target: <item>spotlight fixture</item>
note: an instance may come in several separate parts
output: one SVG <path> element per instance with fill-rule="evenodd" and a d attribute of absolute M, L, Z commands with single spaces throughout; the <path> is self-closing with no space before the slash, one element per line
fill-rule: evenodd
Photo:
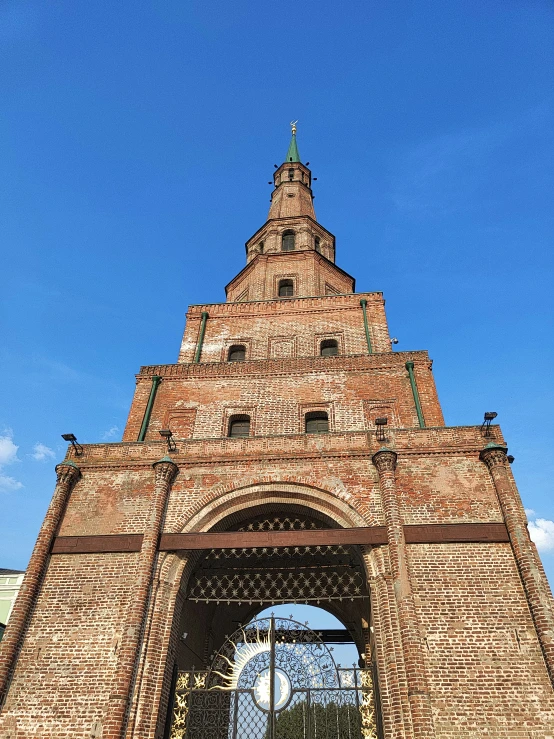
<path fill-rule="evenodd" d="M 83 447 L 78 443 L 75 435 L 71 433 L 66 434 L 61 435 L 64 440 L 71 443 L 72 446 L 75 451 L 75 456 L 81 456 L 83 453 Z"/>
<path fill-rule="evenodd" d="M 164 429 L 159 431 L 160 435 L 166 440 L 167 444 L 168 451 L 176 451 L 176 445 L 173 439 L 173 432 L 169 429 Z"/>
<path fill-rule="evenodd" d="M 515 457 L 512 455 L 507 455 L 507 459 L 510 464 L 513 464 L 514 460 L 515 462 Z"/>
<path fill-rule="evenodd" d="M 495 412 L 485 412 L 483 422 L 481 426 L 481 431 L 483 436 L 487 437 L 491 435 L 490 430 L 491 422 L 499 415 Z"/>
<path fill-rule="evenodd" d="M 376 437 L 379 441 L 383 441 L 386 439 L 385 428 L 388 422 L 388 417 L 380 417 L 375 419 L 376 433 Z"/>
<path fill-rule="evenodd" d="M 394 337 L 395 338 L 390 339 L 390 343 L 395 345 L 399 343 L 399 342 L 398 338 Z"/>

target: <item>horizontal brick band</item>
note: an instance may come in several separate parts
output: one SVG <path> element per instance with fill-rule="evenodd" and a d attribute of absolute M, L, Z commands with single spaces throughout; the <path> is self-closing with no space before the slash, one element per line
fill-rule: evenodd
<path fill-rule="evenodd" d="M 51 552 L 55 554 L 109 553 L 139 552 L 141 550 L 143 534 L 122 534 L 120 535 L 64 536 L 60 536 L 55 539 Z"/>
<path fill-rule="evenodd" d="M 162 534 L 158 550 L 163 551 L 182 551 L 187 550 L 306 546 L 351 545 L 387 545 L 386 527 L 382 526 L 294 531 L 191 533 Z M 403 528 L 407 544 L 444 543 L 478 543 L 509 542 L 508 531 L 503 523 L 473 523 L 469 524 L 446 524 L 408 525 Z M 141 534 L 122 535 L 72 536 L 57 537 L 52 548 L 52 554 L 140 552 L 143 538 Z"/>
<path fill-rule="evenodd" d="M 419 525 L 404 525 L 404 532 L 406 543 L 410 544 L 437 543 L 464 543 L 509 542 L 509 535 L 504 523 L 469 523 L 465 524 L 441 524 Z"/>

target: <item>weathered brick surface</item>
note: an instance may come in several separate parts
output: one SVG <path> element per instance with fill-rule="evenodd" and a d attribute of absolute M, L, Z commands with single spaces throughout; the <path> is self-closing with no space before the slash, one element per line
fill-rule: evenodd
<path fill-rule="evenodd" d="M 426 656 L 435 716 L 436 735 L 442 739 L 494 737 L 543 739 L 554 726 L 554 700 L 537 637 L 530 621 L 529 611 L 509 544 L 409 545 L 410 569 L 420 622 L 426 645 Z"/>
<path fill-rule="evenodd" d="M 554 735 L 554 616 L 552 598 L 536 552 L 527 534 L 521 502 L 506 461 L 501 430 L 494 426 L 486 439 L 478 427 L 445 427 L 428 355 L 424 351 L 392 352 L 381 293 L 354 293 L 353 278 L 334 266 L 335 238 L 315 221 L 309 189 L 309 169 L 295 164 L 292 184 L 285 164 L 275 174 L 276 189 L 269 220 L 247 243 L 248 266 L 228 285 L 226 304 L 190 306 L 177 364 L 141 367 L 122 443 L 86 445 L 78 458 L 70 448 L 67 457 L 81 469 L 63 472 L 32 557 L 26 582 L 0 649 L 0 683 L 9 687 L 0 715 L 0 739 L 82 739 L 162 739 L 174 661 L 188 659 L 180 637 L 185 630 L 200 660 L 206 662 L 215 637 L 211 625 L 245 617 L 239 606 L 194 606 L 186 597 L 187 582 L 200 554 L 156 551 L 159 534 L 229 529 L 245 511 L 252 515 L 264 509 L 305 512 L 333 527 L 386 526 L 388 544 L 363 549 L 370 603 L 358 622 L 368 658 L 372 653 L 378 669 L 384 739 L 551 739 Z M 505 523 L 511 543 L 405 544 L 405 524 Z M 54 536 L 144 534 L 141 552 L 48 555 Z M 305 435 L 304 415 L 311 410 L 327 410 L 330 434 Z M 227 438 L 229 419 L 234 413 L 251 416 L 250 438 Z M 412 362 L 426 427 L 420 428 L 405 362 Z M 158 431 L 171 428 L 177 445 L 170 462 L 153 467 L 168 451 Z M 137 442 L 155 378 L 160 377 L 144 440 Z M 277 299 L 278 279 L 294 281 L 294 298 Z M 246 346 L 246 362 L 228 362 L 228 349 L 236 343 Z M 337 339 L 339 356 L 319 357 L 322 340 Z M 283 231 L 295 230 L 295 252 L 281 252 Z M 202 314 L 208 313 L 200 361 L 195 364 Z M 368 350 L 360 299 L 366 300 L 372 354 Z M 376 439 L 375 419 L 387 415 L 386 439 Z M 378 470 L 379 455 L 396 462 Z"/>
<path fill-rule="evenodd" d="M 6 703 L 0 715 L 0 736 L 25 739 L 51 737 L 61 739 L 93 736 L 93 725 L 104 720 L 118 653 L 125 636 L 127 607 L 133 592 L 138 554 L 105 554 L 101 555 L 58 555 L 52 558 L 32 616 Z"/>

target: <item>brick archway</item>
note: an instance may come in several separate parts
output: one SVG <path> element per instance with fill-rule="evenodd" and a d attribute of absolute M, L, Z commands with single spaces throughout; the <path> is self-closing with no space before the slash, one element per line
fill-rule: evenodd
<path fill-rule="evenodd" d="M 185 589 L 196 559 L 184 553 L 167 553 L 160 555 L 147 622 L 150 626 L 145 634 L 142 657 L 137 677 L 136 701 L 127 736 L 136 739 L 148 739 L 163 736 L 171 683 L 173 660 L 178 642 L 179 618 L 185 598 Z M 278 509 L 301 509 L 327 522 L 330 527 L 345 528 L 371 525 L 371 521 L 345 499 L 351 497 L 343 493 L 340 499 L 335 493 L 303 483 L 266 481 L 241 488 L 220 491 L 219 495 L 204 498 L 204 505 L 178 527 L 181 532 L 206 532 L 225 528 L 225 523 L 246 511 L 254 511 L 260 507 Z M 364 565 L 367 571 L 367 558 L 363 557 Z"/>

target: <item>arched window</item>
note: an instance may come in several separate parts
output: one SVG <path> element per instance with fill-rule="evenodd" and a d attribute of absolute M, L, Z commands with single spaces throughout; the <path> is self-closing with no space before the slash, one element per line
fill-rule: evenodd
<path fill-rule="evenodd" d="M 293 251 L 295 248 L 295 234 L 293 230 L 288 230 L 283 233 L 282 238 L 282 251 Z"/>
<path fill-rule="evenodd" d="M 262 240 L 258 245 L 259 249 L 259 253 L 262 254 L 263 254 L 264 250 L 264 243 Z"/>
<path fill-rule="evenodd" d="M 328 413 L 322 411 L 308 412 L 305 417 L 305 433 L 324 433 L 329 431 Z"/>
<path fill-rule="evenodd" d="M 314 241 L 315 251 L 319 253 L 321 253 L 320 248 L 320 239 L 319 237 L 315 237 Z"/>
<path fill-rule="evenodd" d="M 338 342 L 333 339 L 321 341 L 320 350 L 320 356 L 334 356 L 338 355 Z"/>
<path fill-rule="evenodd" d="M 288 171 L 288 177 L 291 182 L 294 178 L 294 169 L 292 168 L 291 167 Z"/>
<path fill-rule="evenodd" d="M 232 362 L 233 361 L 245 361 L 246 349 L 244 345 L 234 345 L 229 348 L 228 355 L 228 361 Z"/>
<path fill-rule="evenodd" d="M 235 415 L 230 418 L 228 436 L 233 438 L 242 437 L 248 437 L 250 434 L 250 417 L 247 415 Z"/>
<path fill-rule="evenodd" d="M 288 279 L 284 279 L 279 282 L 278 293 L 279 297 L 292 297 L 294 288 L 292 280 Z"/>

